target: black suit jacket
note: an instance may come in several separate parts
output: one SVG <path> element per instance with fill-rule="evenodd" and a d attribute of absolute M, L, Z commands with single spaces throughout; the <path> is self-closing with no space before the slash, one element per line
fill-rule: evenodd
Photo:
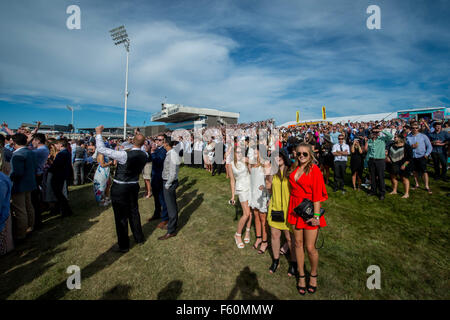
<path fill-rule="evenodd" d="M 73 172 L 70 152 L 66 149 L 64 149 L 57 154 L 54 161 L 50 167 L 48 171 L 52 173 L 54 179 L 63 180 L 67 180 L 72 176 Z"/>

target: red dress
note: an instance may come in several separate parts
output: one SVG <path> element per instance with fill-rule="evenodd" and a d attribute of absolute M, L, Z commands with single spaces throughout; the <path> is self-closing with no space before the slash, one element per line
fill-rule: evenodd
<path fill-rule="evenodd" d="M 314 202 L 327 200 L 328 197 L 322 173 L 315 163 L 307 176 L 304 172 L 299 179 L 295 182 L 295 175 L 299 168 L 295 170 L 290 174 L 289 179 L 291 190 L 288 213 L 288 222 L 293 225 L 297 229 L 301 229 L 314 230 L 318 228 L 318 226 L 312 226 L 305 223 L 303 219 L 294 213 L 294 208 L 296 207 L 306 198 Z M 327 226 L 324 216 L 321 216 L 319 221 L 321 228 Z"/>

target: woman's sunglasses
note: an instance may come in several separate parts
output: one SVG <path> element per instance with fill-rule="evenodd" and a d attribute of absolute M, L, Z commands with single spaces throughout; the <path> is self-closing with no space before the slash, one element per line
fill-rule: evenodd
<path fill-rule="evenodd" d="M 304 157 L 308 157 L 309 155 L 310 154 L 306 152 L 302 152 L 300 153 L 299 151 L 298 156 L 298 157 L 303 156 Z"/>

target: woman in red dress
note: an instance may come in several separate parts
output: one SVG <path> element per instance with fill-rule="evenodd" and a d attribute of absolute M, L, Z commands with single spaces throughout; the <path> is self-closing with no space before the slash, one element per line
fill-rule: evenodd
<path fill-rule="evenodd" d="M 326 223 L 324 217 L 320 217 L 320 203 L 328 198 L 322 173 L 318 166 L 314 164 L 314 154 L 310 144 L 302 143 L 296 147 L 296 158 L 294 163 L 289 172 L 289 182 L 291 189 L 291 194 L 288 212 L 288 222 L 293 226 L 295 242 L 295 254 L 298 262 L 299 282 L 297 288 L 300 294 L 304 295 L 307 291 L 312 294 L 316 291 L 317 287 L 318 252 L 315 246 L 318 233 L 318 227 L 325 227 Z M 302 202 L 305 197 L 314 203 L 314 217 L 306 222 L 300 217 L 295 214 L 294 209 Z M 309 284 L 307 290 L 304 268 L 304 246 L 306 248 L 311 266 L 311 270 Z"/>

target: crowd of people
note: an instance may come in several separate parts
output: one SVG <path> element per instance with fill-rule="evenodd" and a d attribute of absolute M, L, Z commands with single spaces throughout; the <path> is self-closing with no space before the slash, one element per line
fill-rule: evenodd
<path fill-rule="evenodd" d="M 93 195 L 99 206 L 113 206 L 118 242 L 117 251 L 124 253 L 129 250 L 128 226 L 129 224 L 136 244 L 145 242 L 138 205 L 139 181 L 141 173 L 145 184 L 145 198 L 154 198 L 155 210 L 149 221 L 159 220 L 157 227 L 168 231 L 158 240 L 166 240 L 177 235 L 178 209 L 176 193 L 180 165 L 202 169 L 214 176 L 224 173 L 230 182 L 231 195 L 230 204 L 235 205 L 238 198 L 243 214 L 238 223 L 234 238 L 237 248 L 242 249 L 251 242 L 251 229 L 254 221 L 256 239 L 252 246 L 259 254 L 264 254 L 270 246 L 273 254 L 273 260 L 268 272 L 277 272 L 281 255 L 289 253 L 290 262 L 287 275 L 300 277 L 297 288 L 301 295 L 316 292 L 319 257 L 316 245 L 318 230 L 327 224 L 320 204 L 328 199 L 326 185 L 330 185 L 333 191 L 345 194 L 349 187 L 356 191 L 366 188 L 369 194 L 384 199 L 386 195 L 385 174 L 389 173 L 392 186 L 391 195 L 399 194 L 399 179 L 404 186 L 403 198 L 409 198 L 411 190 L 420 188 L 419 180 L 423 179 L 426 193 L 433 194 L 429 184 L 428 163 L 433 166 L 434 179 L 447 181 L 449 122 L 421 119 L 417 121 L 398 119 L 365 122 L 331 123 L 276 128 L 274 120 L 160 133 L 154 136 L 145 136 L 137 130 L 127 140 L 102 138 L 103 126 L 98 126 L 95 132 L 77 139 L 68 139 L 61 135 L 55 138 L 39 133 L 39 125 L 33 132 L 24 126 L 13 132 L 4 122 L 0 130 L 0 255 L 8 252 L 25 241 L 33 231 L 42 227 L 42 214 L 48 210 L 53 215 L 69 216 L 73 214 L 68 199 L 68 186 L 93 182 Z M 311 215 L 307 220 L 298 213 L 305 205 L 305 198 L 311 202 Z M 309 281 L 305 277 L 304 261 L 305 248 L 311 265 Z M 335 177 L 330 182 L 330 168 Z M 347 165 L 352 175 L 347 177 Z M 286 241 L 282 246 L 282 233 Z M 410 188 L 411 178 L 415 184 Z"/>

